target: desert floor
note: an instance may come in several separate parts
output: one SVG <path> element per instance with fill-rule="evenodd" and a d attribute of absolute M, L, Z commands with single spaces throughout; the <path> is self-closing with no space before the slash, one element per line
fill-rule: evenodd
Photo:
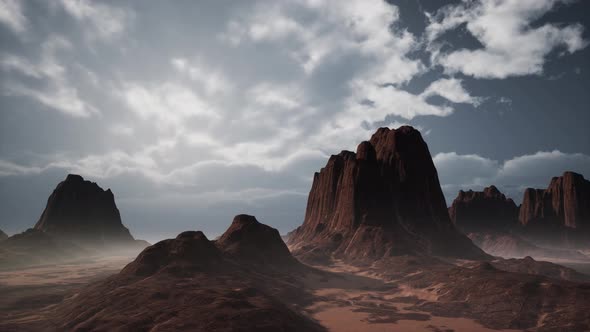
<path fill-rule="evenodd" d="M 515 330 L 494 330 L 486 328 L 472 319 L 439 317 L 428 313 L 414 310 L 410 307 L 420 301 L 436 302 L 441 290 L 436 287 L 425 289 L 413 289 L 395 280 L 386 281 L 379 276 L 340 262 L 328 267 L 317 267 L 340 276 L 327 278 L 311 273 L 304 280 L 305 287 L 316 296 L 316 301 L 304 309 L 307 314 L 331 331 L 427 331 L 431 332 L 490 331 L 517 331 Z M 7 322 L 31 322 L 39 318 L 39 313 L 68 297 L 76 296 L 78 289 L 91 282 L 116 273 L 135 257 L 128 256 L 116 256 L 64 264 L 40 266 L 16 270 L 0 271 L 0 320 Z"/>

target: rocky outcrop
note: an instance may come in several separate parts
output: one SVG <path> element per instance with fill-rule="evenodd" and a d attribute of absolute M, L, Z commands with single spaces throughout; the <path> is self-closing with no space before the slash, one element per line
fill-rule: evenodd
<path fill-rule="evenodd" d="M 0 231 L 0 241 L 2 241 L 8 238 L 8 235 L 1 230 Z"/>
<path fill-rule="evenodd" d="M 466 232 L 480 231 L 485 230 L 505 230 L 516 225 L 518 221 L 518 208 L 512 199 L 508 198 L 493 185 L 485 188 L 483 191 L 465 191 L 461 190 L 449 209 L 449 215 L 454 224 L 459 228 Z"/>
<path fill-rule="evenodd" d="M 523 228 L 523 233 L 529 233 L 548 241 L 557 240 L 564 240 L 570 244 L 584 243 L 587 245 L 590 240 L 590 182 L 581 175 L 573 172 L 565 172 L 562 176 L 552 178 L 547 190 L 528 188 L 525 192 L 519 214 L 519 221 Z"/>
<path fill-rule="evenodd" d="M 276 229 L 258 222 L 254 216 L 242 214 L 236 216 L 230 226 L 216 242 L 217 247 L 221 249 L 224 253 L 239 261 L 268 266 L 287 265 L 293 265 L 298 263 L 293 257 Z"/>
<path fill-rule="evenodd" d="M 458 232 L 450 220 L 436 170 L 427 146 L 418 131 L 408 125 L 395 129 L 381 128 L 367 141 L 360 143 L 356 152 L 345 151 L 330 157 L 327 164 L 319 173 L 315 173 L 310 193 L 304 222 L 289 239 L 289 244 L 302 257 L 320 252 L 351 259 L 376 259 L 386 256 L 401 254 L 427 254 L 458 257 L 481 258 L 486 255 L 466 237 Z"/>
<path fill-rule="evenodd" d="M 134 239 L 127 228 L 123 226 L 118 208 L 115 203 L 114 196 L 110 189 L 105 191 L 95 183 L 84 180 L 81 176 L 71 174 L 59 184 L 48 199 L 46 207 L 34 228 L 45 232 L 57 238 L 74 242 L 83 245 L 94 246 L 98 245 L 134 243 Z"/>
<path fill-rule="evenodd" d="M 263 261 L 272 265 L 268 258 L 293 259 L 275 229 L 260 223 L 252 216 L 240 215 L 235 217 L 231 227 L 216 241 L 210 241 L 201 231 L 189 231 L 181 233 L 175 238 L 161 241 L 147 248 L 119 273 L 83 288 L 77 296 L 52 308 L 45 322 L 53 330 L 77 330 L 108 331 L 121 329 L 139 331 L 325 331 L 322 327 L 304 315 L 299 308 L 305 308 L 311 298 L 299 283 L 294 282 L 292 270 L 262 268 Z"/>
<path fill-rule="evenodd" d="M 200 231 L 187 231 L 180 234 L 174 239 L 169 239 L 161 241 L 143 250 L 134 261 L 126 266 L 121 273 L 123 275 L 146 276 L 150 276 L 158 272 L 167 272 L 184 274 L 199 271 L 211 271 L 217 269 L 224 268 L 224 264 L 221 253 L 213 243 Z"/>

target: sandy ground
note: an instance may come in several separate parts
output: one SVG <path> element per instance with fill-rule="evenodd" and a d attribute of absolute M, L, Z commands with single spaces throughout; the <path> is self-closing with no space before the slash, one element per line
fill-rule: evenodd
<path fill-rule="evenodd" d="M 91 260 L 71 262 L 66 264 L 38 266 L 13 270 L 0 270 L 0 320 L 11 321 L 35 320 L 35 314 L 38 310 L 61 302 L 64 298 L 74 295 L 79 288 L 91 282 L 108 276 L 118 272 L 135 257 L 128 256 L 114 256 L 108 257 L 95 258 Z"/>
<path fill-rule="evenodd" d="M 440 284 L 426 289 L 414 289 L 396 280 L 388 281 L 373 273 L 339 262 L 329 267 L 316 267 L 334 273 L 328 277 L 323 274 L 310 273 L 305 280 L 305 287 L 316 296 L 317 300 L 304 309 L 307 313 L 330 331 L 350 332 L 355 331 L 417 331 L 440 332 L 481 331 L 517 331 L 515 330 L 494 330 L 486 328 L 472 319 L 439 317 L 411 308 L 421 301 L 435 302 L 441 294 Z M 105 258 L 98 258 L 88 261 L 54 265 L 40 266 L 10 271 L 0 271 L 0 320 L 13 321 L 28 321 L 37 319 L 36 314 L 42 308 L 48 308 L 77 293 L 78 289 L 92 281 L 106 277 L 117 272 L 134 258 L 129 256 L 114 256 Z"/>
<path fill-rule="evenodd" d="M 306 309 L 314 319 L 331 331 L 351 332 L 356 331 L 368 331 L 372 332 L 387 331 L 419 331 L 440 332 L 481 331 L 485 332 L 496 331 L 510 332 L 518 330 L 494 330 L 486 328 L 472 319 L 460 318 L 450 318 L 433 316 L 428 313 L 410 309 L 413 305 L 421 300 L 426 301 L 436 301 L 440 295 L 439 287 L 432 287 L 427 290 L 418 290 L 393 281 L 387 282 L 374 275 L 361 272 L 357 267 L 347 266 L 339 262 L 332 267 L 323 269 L 340 274 L 342 278 L 325 280 L 308 278 L 307 285 L 319 299 Z"/>

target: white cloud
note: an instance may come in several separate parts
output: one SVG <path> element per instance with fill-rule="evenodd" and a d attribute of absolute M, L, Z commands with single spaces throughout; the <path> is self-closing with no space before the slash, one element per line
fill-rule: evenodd
<path fill-rule="evenodd" d="M 201 64 L 189 62 L 187 59 L 181 58 L 173 58 L 171 61 L 172 66 L 179 72 L 187 76 L 192 80 L 199 83 L 203 88 L 207 94 L 211 95 L 214 94 L 223 93 L 227 94 L 231 92 L 233 88 L 233 84 L 219 71 L 212 70 L 211 68 Z"/>
<path fill-rule="evenodd" d="M 475 106 L 479 106 L 482 102 L 482 98 L 474 97 L 469 94 L 464 88 L 461 80 L 453 78 L 449 79 L 440 79 L 430 84 L 421 95 L 423 98 L 427 98 L 431 96 L 440 96 L 454 103 L 464 103 L 471 104 Z"/>
<path fill-rule="evenodd" d="M 249 96 L 258 106 L 267 107 L 275 107 L 279 109 L 291 110 L 302 106 L 302 100 L 304 98 L 302 91 L 293 86 L 281 86 L 277 84 L 263 83 L 259 83 L 250 89 Z"/>
<path fill-rule="evenodd" d="M 16 33 L 20 34 L 26 31 L 28 22 L 24 14 L 19 0 L 0 0 L 0 23 L 5 25 Z"/>
<path fill-rule="evenodd" d="M 378 84 L 407 82 L 412 76 L 424 69 L 419 60 L 411 60 L 405 56 L 416 44 L 414 36 L 406 31 L 390 29 L 391 25 L 399 19 L 399 9 L 382 1 L 367 2 L 360 1 L 290 1 L 261 5 L 238 20 L 231 21 L 222 37 L 235 45 L 248 41 L 259 42 L 274 42 L 289 40 L 288 52 L 301 66 L 305 73 L 313 73 L 316 68 L 329 58 L 336 58 L 352 53 L 371 58 L 377 64 L 368 70 L 364 79 L 373 81 Z M 319 19 L 308 20 L 291 12 L 295 8 L 303 10 Z"/>
<path fill-rule="evenodd" d="M 460 72 L 478 78 L 502 78 L 542 73 L 546 56 L 555 49 L 564 48 L 569 54 L 586 47 L 588 43 L 582 36 L 583 27 L 579 24 L 561 25 L 548 23 L 538 27 L 533 27 L 532 22 L 554 8 L 558 4 L 568 0 L 482 0 L 463 2 L 459 4 L 446 6 L 433 15 L 428 15 L 430 23 L 425 31 L 434 62 L 443 66 L 448 73 Z M 437 43 L 440 36 L 447 31 L 458 28 L 465 23 L 467 29 L 484 47 L 474 50 L 464 49 L 441 53 L 440 48 L 441 44 Z"/>
<path fill-rule="evenodd" d="M 94 36 L 107 40 L 119 36 L 125 29 L 128 21 L 132 19 L 133 15 L 123 9 L 97 2 L 85 0 L 61 0 L 61 4 L 66 12 L 90 27 Z"/>
<path fill-rule="evenodd" d="M 100 113 L 96 108 L 82 99 L 79 95 L 78 89 L 69 82 L 67 75 L 67 68 L 58 61 L 58 52 L 71 49 L 72 46 L 68 40 L 58 36 L 50 36 L 41 46 L 41 59 L 37 62 L 33 62 L 25 58 L 9 54 L 0 57 L 0 68 L 5 71 L 14 71 L 26 76 L 36 79 L 41 86 L 38 84 L 27 85 L 10 81 L 3 84 L 4 92 L 5 95 L 23 96 L 29 97 L 44 105 L 68 115 L 76 117 L 87 117 L 91 115 Z"/>
<path fill-rule="evenodd" d="M 202 98 L 189 88 L 179 84 L 168 82 L 156 85 L 145 86 L 141 84 L 128 82 L 123 85 L 121 96 L 131 111 L 138 115 L 142 120 L 156 121 L 158 127 L 163 130 L 171 130 L 176 131 L 178 135 L 183 133 L 184 121 L 192 117 L 198 117 L 204 121 L 209 121 L 218 117 L 213 107 Z"/>

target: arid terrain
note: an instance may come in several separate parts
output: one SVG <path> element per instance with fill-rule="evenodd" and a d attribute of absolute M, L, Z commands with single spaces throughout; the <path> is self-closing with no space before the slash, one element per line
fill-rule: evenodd
<path fill-rule="evenodd" d="M 409 257 L 401 257 L 385 265 L 396 265 L 398 270 L 395 274 L 379 265 L 360 267 L 337 261 L 328 266 L 314 266 L 289 276 L 287 284 L 276 281 L 286 277 L 279 270 L 269 284 L 268 277 L 260 276 L 262 283 L 250 284 L 248 278 L 228 278 L 218 283 L 206 277 L 195 283 L 194 278 L 172 277 L 169 285 L 160 289 L 146 286 L 152 293 L 166 299 L 166 292 L 180 296 L 178 292 L 198 295 L 202 301 L 205 296 L 201 292 L 212 295 L 225 306 L 241 307 L 250 302 L 257 306 L 263 306 L 269 285 L 282 288 L 270 296 L 280 296 L 281 302 L 288 298 L 289 309 L 318 323 L 311 326 L 319 331 L 479 331 L 584 331 L 572 324 L 570 330 L 562 325 L 553 328 L 548 322 L 558 323 L 562 317 L 553 317 L 554 312 L 547 312 L 537 315 L 533 299 L 531 312 L 526 313 L 526 303 L 512 303 L 524 312 L 506 310 L 506 315 L 498 316 L 492 313 L 505 306 L 502 301 L 509 301 L 512 296 L 509 290 L 539 287 L 560 292 L 564 301 L 562 311 L 575 309 L 576 300 L 568 299 L 566 295 L 573 292 L 579 297 L 590 297 L 590 284 L 574 286 L 559 280 L 523 274 L 504 273 L 486 265 L 463 261 L 464 267 L 452 266 L 442 262 L 422 261 Z M 111 280 L 133 258 L 120 256 L 55 265 L 40 266 L 0 272 L 0 328 L 4 331 L 63 331 L 63 326 L 51 323 L 60 310 L 60 303 L 71 304 L 63 308 L 72 308 L 79 296 L 88 296 L 88 290 L 103 284 L 102 280 Z M 481 297 L 479 302 L 459 301 L 462 305 L 457 307 L 459 295 L 450 288 L 460 289 L 461 285 L 474 288 L 472 295 Z M 490 283 L 489 273 L 495 274 L 493 280 L 504 285 L 497 290 L 492 282 L 489 290 L 479 289 L 475 283 Z M 157 309 L 147 303 L 138 312 L 155 313 L 164 306 Z M 121 330 L 121 321 L 112 316 L 111 328 Z M 569 323 L 588 321 L 588 317 L 572 316 L 566 314 L 565 318 L 577 318 Z M 154 330 L 165 331 L 182 325 L 159 325 Z M 533 317 L 531 321 L 519 328 L 515 322 L 525 322 L 528 315 Z M 467 284 L 465 279 L 476 278 L 474 284 Z M 506 290 L 505 294 L 492 294 L 498 290 Z M 452 276 L 454 270 L 460 268 L 460 274 Z M 85 330 L 81 326 L 67 328 Z M 531 289 L 531 299 L 537 293 Z M 111 330 L 95 326 L 96 330 Z M 244 297 L 235 299 L 241 292 Z M 209 309 L 219 308 L 219 303 Z M 174 284 L 180 288 L 174 292 Z M 142 287 L 140 282 L 133 287 Z M 441 273 L 448 279 L 441 279 Z M 150 283 L 145 278 L 142 283 Z M 553 306 L 561 306 L 558 301 Z"/>
<path fill-rule="evenodd" d="M 522 209 L 493 186 L 481 192 L 461 192 L 448 210 L 435 167 L 422 134 L 408 125 L 398 129 L 380 128 L 369 140 L 359 144 L 356 152 L 344 151 L 330 157 L 325 167 L 315 173 L 303 224 L 286 236 L 250 215 L 238 214 L 220 237 L 211 240 L 201 231 L 189 230 L 151 245 L 135 238 L 123 224 L 112 192 L 76 175 L 69 175 L 54 190 L 35 228 L 0 241 L 0 331 L 434 331 L 590 331 L 590 260 L 583 246 L 588 235 L 586 199 L 590 182 L 570 171 L 552 179 L 550 190 L 539 190 L 535 208 Z M 526 223 L 520 223 L 516 212 L 527 213 Z M 540 235 L 547 248 L 535 244 Z"/>

